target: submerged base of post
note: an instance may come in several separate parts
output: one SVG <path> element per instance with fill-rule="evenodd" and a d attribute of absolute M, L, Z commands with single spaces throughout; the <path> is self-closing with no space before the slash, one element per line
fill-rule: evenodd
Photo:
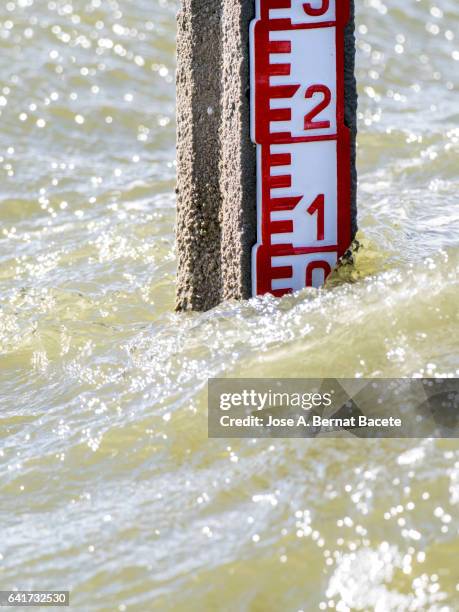
<path fill-rule="evenodd" d="M 251 297 L 251 264 L 252 248 L 256 241 L 257 216 L 256 203 L 256 149 L 250 138 L 250 97 L 249 26 L 255 15 L 255 0 L 183 0 L 178 16 L 177 117 L 177 243 L 178 263 L 177 310 L 207 310 L 228 299 L 246 299 Z M 352 17 L 346 30 L 345 52 L 346 122 L 352 133 L 352 184 L 353 231 L 356 232 L 356 184 L 355 151 L 357 95 L 354 74 L 355 39 L 353 5 Z"/>

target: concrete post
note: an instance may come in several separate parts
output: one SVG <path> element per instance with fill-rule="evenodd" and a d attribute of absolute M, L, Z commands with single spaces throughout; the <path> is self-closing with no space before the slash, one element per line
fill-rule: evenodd
<path fill-rule="evenodd" d="M 255 0 L 182 0 L 178 18 L 177 54 L 177 239 L 178 265 L 177 310 L 207 310 L 227 299 L 245 299 L 251 296 L 251 250 L 256 241 L 256 150 L 250 139 L 249 50 L 249 25 L 255 14 Z M 353 197 L 354 231 L 356 227 L 356 175 L 355 166 L 356 94 L 354 74 L 354 60 L 355 48 L 353 10 L 346 33 L 346 121 L 353 132 Z"/>
<path fill-rule="evenodd" d="M 221 0 L 183 0 L 178 17 L 177 51 L 178 55 L 177 74 L 177 227 L 178 275 L 177 308 L 183 310 L 206 310 L 217 304 L 222 294 L 223 281 L 221 271 L 221 215 L 222 201 L 219 180 L 220 171 L 221 83 L 222 72 L 221 59 Z"/>

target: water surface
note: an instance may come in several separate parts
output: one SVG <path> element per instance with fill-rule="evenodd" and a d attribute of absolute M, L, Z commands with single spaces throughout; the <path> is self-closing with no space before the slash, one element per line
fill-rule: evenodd
<path fill-rule="evenodd" d="M 206 434 L 206 380 L 212 376 L 457 376 L 458 159 L 458 12 L 456 0 L 358 0 L 359 155 L 361 248 L 354 269 L 345 269 L 322 291 L 306 291 L 280 301 L 268 297 L 243 304 L 227 303 L 208 313 L 180 315 L 173 312 L 176 261 L 174 251 L 175 195 L 175 2 L 171 0 L 6 0 L 0 7 L 0 588 L 70 589 L 75 610 L 189 610 L 314 611 L 319 609 L 397 611 L 459 611 L 458 543 L 459 449 L 455 440 L 357 441 L 353 440 L 209 441 Z"/>

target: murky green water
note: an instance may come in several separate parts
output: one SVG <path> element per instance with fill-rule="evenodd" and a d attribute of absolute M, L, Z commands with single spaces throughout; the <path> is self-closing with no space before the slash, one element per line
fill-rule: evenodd
<path fill-rule="evenodd" d="M 279 301 L 268 298 L 244 304 L 228 303 L 207 314 L 174 314 L 174 46 L 176 2 L 168 0 L 5 0 L 0 7 L 0 588 L 70 589 L 75 610 L 249 610 L 259 612 L 304 610 L 459 611 L 458 529 L 459 449 L 456 441 L 209 441 L 206 436 L 206 381 L 209 376 L 372 376 L 457 374 L 458 158 L 458 6 L 456 0 L 358 0 L 360 111 L 360 222 L 364 246 L 346 283 L 337 278 L 325 292 L 307 292 Z"/>

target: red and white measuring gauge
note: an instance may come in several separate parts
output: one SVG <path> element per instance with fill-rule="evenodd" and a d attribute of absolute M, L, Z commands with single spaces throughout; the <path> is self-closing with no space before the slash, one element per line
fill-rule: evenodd
<path fill-rule="evenodd" d="M 344 123 L 344 30 L 349 17 L 349 0 L 256 0 L 256 18 L 251 25 L 251 107 L 252 139 L 257 146 L 257 193 L 258 241 L 253 252 L 253 295 L 268 293 L 280 296 L 311 286 L 320 287 L 351 243 L 351 228 L 350 132 Z"/>

